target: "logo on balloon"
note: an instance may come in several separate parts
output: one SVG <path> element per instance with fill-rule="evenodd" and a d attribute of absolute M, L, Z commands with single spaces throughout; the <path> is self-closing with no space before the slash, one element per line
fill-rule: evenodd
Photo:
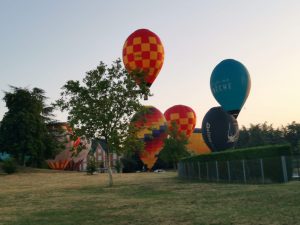
<path fill-rule="evenodd" d="M 220 107 L 214 107 L 209 110 L 204 117 L 202 123 L 202 130 L 203 138 L 208 147 L 214 152 L 221 151 L 234 147 L 234 146 L 238 139 L 239 135 L 239 131 L 238 124 L 236 120 L 233 116 L 229 114 Z"/>
<path fill-rule="evenodd" d="M 228 137 L 228 141 L 226 142 L 231 143 L 233 143 L 237 141 L 239 136 L 238 132 L 237 132 L 233 129 L 231 129 L 231 125 L 229 122 Z"/>
<path fill-rule="evenodd" d="M 236 119 L 243 106 L 249 94 L 251 86 L 251 82 L 249 73 L 245 66 L 241 63 L 235 60 L 231 59 L 226 59 L 219 63 L 214 69 L 211 75 L 210 82 L 210 87 L 213 95 L 225 111 L 233 115 Z"/>

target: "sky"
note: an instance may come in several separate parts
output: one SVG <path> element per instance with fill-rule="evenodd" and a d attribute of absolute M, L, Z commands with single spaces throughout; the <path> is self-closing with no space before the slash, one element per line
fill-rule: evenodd
<path fill-rule="evenodd" d="M 0 0 L 0 121 L 7 110 L 3 99 L 5 91 L 10 91 L 9 85 L 30 88 L 38 87 L 44 89 L 49 103 L 58 99 L 63 85 L 69 80 L 82 80 L 86 72 L 95 68 L 102 61 L 109 65 L 115 60 L 122 57 L 122 47 L 127 37 L 137 29 L 144 28 L 151 30 L 159 36 L 164 46 L 165 58 L 163 67 L 151 88 L 154 95 L 142 104 L 158 107 L 162 113 L 172 106 L 180 104 L 189 106 L 197 113 L 197 127 L 201 127 L 202 120 L 208 110 L 219 105 L 214 98 L 210 89 L 210 76 L 215 66 L 224 59 L 232 58 L 241 62 L 247 67 L 251 78 L 251 90 L 238 118 L 239 127 L 267 122 L 275 127 L 285 126 L 293 121 L 300 122 L 300 0 L 253 0 L 249 1 L 229 0 L 192 0 L 188 1 L 176 0 L 153 0 L 149 1 L 131 0 L 123 1 L 85 0 Z M 67 114 L 56 111 L 56 118 L 61 121 L 66 121 Z"/>

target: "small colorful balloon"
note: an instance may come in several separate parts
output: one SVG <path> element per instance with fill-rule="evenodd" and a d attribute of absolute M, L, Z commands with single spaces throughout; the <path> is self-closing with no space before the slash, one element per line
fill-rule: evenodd
<path fill-rule="evenodd" d="M 156 156 L 162 149 L 164 144 L 164 140 L 167 136 L 167 127 L 165 118 L 163 114 L 156 108 L 152 106 L 147 106 L 145 111 L 139 112 L 133 117 L 133 121 L 134 125 L 139 129 L 136 134 L 137 138 L 138 138 L 144 141 L 144 152 L 140 153 L 140 158 L 143 162 L 143 163 L 147 165 L 148 169 L 150 170 L 154 164 L 156 160 Z"/>
<path fill-rule="evenodd" d="M 168 127 L 168 129 L 173 129 L 174 123 L 176 124 L 178 132 L 182 133 L 188 138 L 191 136 L 194 130 L 196 123 L 196 114 L 193 109 L 187 106 L 183 105 L 176 105 L 171 107 L 165 111 L 164 115 L 166 119 Z"/>

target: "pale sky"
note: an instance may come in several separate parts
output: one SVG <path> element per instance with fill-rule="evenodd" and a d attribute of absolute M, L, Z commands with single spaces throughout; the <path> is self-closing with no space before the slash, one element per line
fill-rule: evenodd
<path fill-rule="evenodd" d="M 250 73 L 252 84 L 249 96 L 238 118 L 239 126 L 268 122 L 276 127 L 287 124 L 293 121 L 300 122 L 300 0 L 253 0 L 249 1 L 231 0 L 192 0 L 188 1 L 176 0 L 153 0 L 149 1 L 133 0 L 122 1 L 112 0 L 85 1 L 73 0 L 0 0 L 0 99 L 4 96 L 3 91 L 9 91 L 8 85 L 31 88 L 37 87 L 45 90 L 50 102 L 59 98 L 60 89 L 66 81 L 72 79 L 81 80 L 87 71 L 95 68 L 101 60 L 110 65 L 113 60 L 122 57 L 122 47 L 127 37 L 134 31 L 141 28 L 149 29 L 159 36 L 165 48 L 165 61 L 161 71 L 151 88 L 153 95 L 145 104 L 157 107 L 162 113 L 173 105 L 182 104 L 192 107 L 197 115 L 197 127 L 201 127 L 202 118 L 210 108 L 218 105 L 211 92 L 209 83 L 212 70 L 222 60 L 232 58 L 244 64 Z M 0 121 L 6 111 L 5 102 L 0 100 Z M 56 117 L 62 121 L 66 121 L 66 115 L 58 112 Z"/>

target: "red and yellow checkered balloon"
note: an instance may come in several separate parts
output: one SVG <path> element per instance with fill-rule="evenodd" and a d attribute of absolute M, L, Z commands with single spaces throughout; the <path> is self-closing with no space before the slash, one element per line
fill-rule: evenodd
<path fill-rule="evenodd" d="M 160 152 L 164 144 L 164 140 L 167 136 L 167 131 L 166 133 L 167 128 L 166 121 L 163 114 L 156 108 L 152 106 L 147 106 L 146 111 L 141 113 L 137 113 L 134 117 L 133 121 L 135 125 L 138 129 L 136 136 L 140 139 L 144 141 L 144 152 L 140 153 L 140 158 L 146 166 L 150 169 L 152 168 L 157 159 L 156 155 Z"/>
<path fill-rule="evenodd" d="M 162 67 L 164 59 L 164 49 L 160 39 L 157 35 L 149 30 L 145 29 L 139 29 L 132 33 L 127 39 L 124 44 L 123 49 L 123 62 L 128 72 L 130 73 L 134 71 L 143 72 L 145 75 L 145 81 L 149 87 L 150 87 L 156 78 L 160 71 Z M 135 78 L 136 82 L 139 83 L 138 78 Z"/>
<path fill-rule="evenodd" d="M 178 131 L 186 135 L 187 138 L 189 138 L 193 132 L 196 124 L 196 115 L 194 111 L 194 110 L 187 106 L 183 105 L 175 105 L 165 111 L 164 115 L 166 119 L 167 123 L 169 129 L 172 129 L 173 123 L 176 123 Z"/>

